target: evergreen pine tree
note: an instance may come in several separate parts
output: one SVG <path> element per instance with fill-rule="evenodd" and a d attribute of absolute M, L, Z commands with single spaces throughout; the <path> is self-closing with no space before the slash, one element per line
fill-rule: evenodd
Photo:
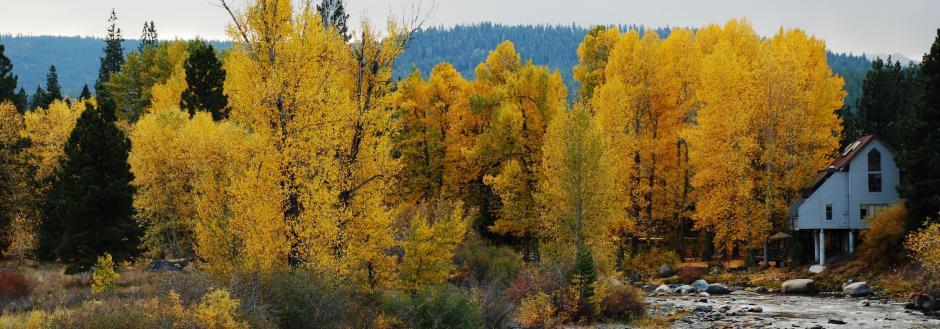
<path fill-rule="evenodd" d="M 79 97 L 79 99 L 83 99 L 82 100 L 91 98 L 91 94 L 87 84 L 86 83 L 83 87 L 83 88 Z"/>
<path fill-rule="evenodd" d="M 46 92 L 38 85 L 30 101 L 29 108 L 30 110 L 34 110 L 38 108 L 44 108 L 48 106 L 48 102 L 46 101 L 48 97 Z"/>
<path fill-rule="evenodd" d="M 46 107 L 54 101 L 63 99 L 61 88 L 60 83 L 59 85 L 56 69 L 54 65 L 52 65 L 49 70 L 49 72 L 47 75 L 46 97 L 45 102 L 46 102 L 44 107 Z"/>
<path fill-rule="evenodd" d="M 5 49 L 4 45 L 0 44 L 0 103 L 7 101 L 14 101 L 18 77 L 11 72 L 13 68 L 12 63 L 4 54 Z"/>
<path fill-rule="evenodd" d="M 590 318 L 593 314 L 593 309 L 591 300 L 594 295 L 594 286 L 597 276 L 597 272 L 591 248 L 580 241 L 577 246 L 574 272 L 572 276 L 572 282 L 578 290 L 579 296 L 579 310 L 582 316 Z"/>
<path fill-rule="evenodd" d="M 339 34 L 347 41 L 350 39 L 347 26 L 347 20 L 349 16 L 345 11 L 344 5 L 342 0 L 321 0 L 321 2 L 316 8 L 321 18 L 321 21 L 325 28 L 334 27 Z"/>
<path fill-rule="evenodd" d="M 103 50 L 105 56 L 100 58 L 100 62 L 99 75 L 95 86 L 96 94 L 100 94 L 102 89 L 106 87 L 104 85 L 110 78 L 111 74 L 119 72 L 125 61 L 122 43 L 124 40 L 122 36 L 120 28 L 116 27 L 117 17 L 113 9 L 109 21 L 108 34 L 105 40 L 106 46 Z"/>
<path fill-rule="evenodd" d="M 28 109 L 29 105 L 29 100 L 28 95 L 24 88 L 21 87 L 15 97 L 13 102 L 17 109 L 20 113 L 24 113 Z"/>
<path fill-rule="evenodd" d="M 907 140 L 897 159 L 900 166 L 906 176 L 900 189 L 901 196 L 906 199 L 909 214 L 908 229 L 918 228 L 927 217 L 937 218 L 940 210 L 940 29 L 938 29 L 936 38 L 928 54 L 924 56 L 921 64 L 919 77 L 921 89 L 922 103 L 914 112 L 910 119 L 911 124 L 907 136 Z"/>
<path fill-rule="evenodd" d="M 227 97 L 223 92 L 223 84 L 225 80 L 226 73 L 212 46 L 202 41 L 194 41 L 190 48 L 190 54 L 184 65 L 186 74 L 187 87 L 181 95 L 180 107 L 188 111 L 192 117 L 196 111 L 207 111 L 211 113 L 214 120 L 221 120 L 227 118 L 229 110 L 227 106 Z"/>
<path fill-rule="evenodd" d="M 139 52 L 143 53 L 144 49 L 151 47 L 154 47 L 158 45 L 158 38 L 154 22 L 150 20 L 149 24 L 146 20 L 143 26 L 142 34 L 140 42 L 138 49 Z"/>
<path fill-rule="evenodd" d="M 896 148 L 901 148 L 903 141 L 902 135 L 906 125 L 904 121 L 914 106 L 915 92 L 916 68 L 912 67 L 904 68 L 898 61 L 892 64 L 890 56 L 886 62 L 879 58 L 872 62 L 871 70 L 867 74 L 862 86 L 863 94 L 859 101 L 858 124 L 862 135 L 872 134 L 880 137 Z"/>
<path fill-rule="evenodd" d="M 115 103 L 106 90 L 99 95 L 98 108 L 87 107 L 77 120 L 76 125 L 64 148 L 64 156 L 60 163 L 61 168 L 55 175 L 41 211 L 42 217 L 39 233 L 39 246 L 36 254 L 43 260 L 59 260 L 67 264 L 66 273 L 75 273 L 89 270 L 100 254 L 109 253 L 117 260 L 124 260 L 136 254 L 140 234 L 138 226 L 132 218 L 132 204 L 134 189 L 131 184 L 133 178 L 127 159 L 130 146 L 129 140 L 116 125 Z"/>

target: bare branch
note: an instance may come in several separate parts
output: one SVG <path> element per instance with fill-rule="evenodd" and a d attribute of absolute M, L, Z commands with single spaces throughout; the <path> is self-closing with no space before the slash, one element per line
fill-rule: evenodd
<path fill-rule="evenodd" d="M 237 30 L 241 36 L 250 54 L 254 54 L 251 43 L 248 38 L 245 29 L 241 25 L 238 19 L 234 13 L 225 0 L 219 0 L 220 4 L 229 14 Z"/>

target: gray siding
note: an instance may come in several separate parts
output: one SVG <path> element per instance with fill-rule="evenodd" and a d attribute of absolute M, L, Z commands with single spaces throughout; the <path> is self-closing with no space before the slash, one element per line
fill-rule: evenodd
<path fill-rule="evenodd" d="M 867 221 L 860 218 L 860 204 L 885 204 L 890 205 L 899 201 L 897 190 L 899 183 L 899 170 L 894 160 L 895 154 L 878 141 L 876 140 L 865 146 L 859 154 L 851 161 L 849 171 L 849 212 L 852 228 L 867 228 Z M 867 158 L 869 151 L 876 147 L 881 154 L 881 161 L 882 187 L 881 192 L 868 192 L 868 167 Z"/>
<path fill-rule="evenodd" d="M 860 204 L 885 204 L 890 205 L 898 202 L 899 198 L 896 187 L 899 183 L 899 171 L 894 159 L 894 153 L 876 139 L 866 145 L 850 163 L 848 172 L 835 172 L 811 195 L 798 207 L 798 217 L 794 225 L 794 229 L 848 229 L 867 228 L 867 221 L 860 218 Z M 881 192 L 868 192 L 868 153 L 873 149 L 877 149 L 881 154 L 881 164 L 882 186 Z M 825 204 L 833 204 L 833 220 L 826 220 Z"/>
<path fill-rule="evenodd" d="M 848 228 L 848 217 L 849 215 L 847 206 L 846 189 L 848 174 L 844 172 L 834 172 L 813 194 L 809 196 L 799 208 L 798 212 L 799 216 L 796 222 L 796 229 L 822 229 Z M 826 204 L 832 204 L 832 220 L 826 220 Z"/>

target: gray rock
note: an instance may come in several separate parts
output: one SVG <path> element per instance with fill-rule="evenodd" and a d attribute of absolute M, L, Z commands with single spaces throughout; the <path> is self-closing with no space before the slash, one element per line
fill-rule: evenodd
<path fill-rule="evenodd" d="M 765 294 L 769 293 L 769 290 L 765 287 L 757 287 L 755 290 L 756 293 L 761 294 Z"/>
<path fill-rule="evenodd" d="M 693 309 L 693 313 L 703 313 L 712 312 L 713 310 L 712 306 L 708 305 L 698 305 Z"/>
<path fill-rule="evenodd" d="M 843 282 L 842 287 L 843 289 L 850 284 L 854 283 L 854 280 L 853 279 L 848 279 L 844 284 Z"/>
<path fill-rule="evenodd" d="M 710 294 L 727 294 L 732 292 L 732 289 L 727 286 L 724 285 L 719 283 L 714 283 L 709 285 L 706 291 L 706 292 Z"/>
<path fill-rule="evenodd" d="M 689 294 L 695 292 L 695 289 L 691 286 L 687 285 L 683 285 L 676 288 L 675 288 L 674 292 L 680 294 L 684 294 L 682 295 Z"/>
<path fill-rule="evenodd" d="M 160 259 L 162 260 L 155 260 L 151 262 L 148 268 L 148 272 L 162 272 L 166 271 L 177 272 L 182 270 L 185 265 L 180 266 L 180 264 L 174 263 L 170 261 Z"/>
<path fill-rule="evenodd" d="M 741 308 L 736 308 L 732 309 L 725 311 L 725 314 L 729 316 L 743 316 L 747 314 L 747 313 L 748 312 Z"/>
<path fill-rule="evenodd" d="M 638 274 L 632 274 L 628 277 L 628 281 L 631 283 L 637 282 L 641 280 L 641 276 Z"/>
<path fill-rule="evenodd" d="M 724 311 L 730 310 L 732 307 L 732 306 L 728 304 L 725 304 L 721 306 L 720 305 L 719 310 Z"/>
<path fill-rule="evenodd" d="M 873 294 L 873 292 L 869 285 L 865 282 L 855 282 L 845 285 L 843 288 L 843 293 L 850 296 L 855 297 L 864 297 L 869 296 Z"/>
<path fill-rule="evenodd" d="M 672 289 L 667 285 L 664 284 L 659 286 L 653 290 L 658 293 L 670 293 Z"/>
<path fill-rule="evenodd" d="M 648 285 L 643 285 L 641 289 L 644 291 L 649 292 L 651 292 L 655 290 L 656 288 L 657 287 L 652 285 L 646 284 Z"/>
<path fill-rule="evenodd" d="M 696 300 L 696 302 L 701 303 L 708 303 L 708 299 L 703 298 L 701 299 Z"/>
<path fill-rule="evenodd" d="M 809 279 L 796 279 L 785 281 L 781 286 L 781 293 L 786 294 L 815 294 L 818 292 L 818 288 L 815 284 L 813 280 Z"/>
<path fill-rule="evenodd" d="M 700 279 L 693 282 L 692 285 L 697 291 L 702 292 L 703 292 L 707 290 L 709 285 L 707 281 Z"/>
<path fill-rule="evenodd" d="M 829 319 L 828 322 L 828 324 L 834 324 L 843 325 L 847 323 L 844 320 L 840 319 Z"/>
<path fill-rule="evenodd" d="M 703 297 L 710 297 L 710 294 L 707 292 L 700 292 L 698 295 L 698 296 Z"/>
<path fill-rule="evenodd" d="M 659 277 L 669 277 L 675 275 L 675 273 L 673 269 L 669 266 L 665 264 L 664 264 L 659 267 L 657 272 Z"/>
<path fill-rule="evenodd" d="M 747 312 L 754 313 L 762 313 L 763 311 L 762 307 L 758 306 L 749 306 L 744 308 Z"/>
<path fill-rule="evenodd" d="M 858 303 L 859 306 L 867 307 L 870 306 L 870 301 L 868 300 L 863 300 Z"/>

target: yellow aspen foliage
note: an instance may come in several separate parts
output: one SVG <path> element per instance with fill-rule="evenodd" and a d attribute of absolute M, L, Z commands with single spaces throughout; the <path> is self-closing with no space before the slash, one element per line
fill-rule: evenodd
<path fill-rule="evenodd" d="M 598 26 L 591 29 L 578 47 L 577 52 L 579 60 L 578 64 L 574 66 L 573 71 L 574 79 L 579 82 L 580 86 L 579 93 L 579 100 L 584 101 L 589 101 L 593 95 L 595 88 L 605 82 L 605 71 L 610 54 L 620 38 L 621 33 L 617 27 Z"/>
<path fill-rule="evenodd" d="M 35 218 L 32 205 L 36 197 L 31 185 L 32 180 L 29 174 L 29 165 L 26 157 L 28 142 L 24 135 L 25 131 L 24 118 L 10 101 L 0 102 L 0 254 L 17 256 L 23 258 L 29 255 L 35 241 L 32 227 L 36 222 L 30 219 Z"/>
<path fill-rule="evenodd" d="M 469 178 L 469 174 L 473 169 L 465 153 L 472 145 L 476 132 L 474 118 L 469 109 L 467 99 L 468 83 L 451 64 L 441 63 L 433 68 L 427 81 L 423 80 L 419 71 L 415 69 L 409 77 L 399 82 L 393 102 L 399 112 L 397 123 L 396 148 L 402 162 L 402 198 L 408 203 L 413 204 L 419 199 L 428 199 L 440 196 L 455 197 Z"/>
<path fill-rule="evenodd" d="M 412 216 L 403 242 L 404 256 L 401 263 L 400 276 L 400 286 L 407 291 L 416 291 L 423 287 L 442 284 L 453 277 L 456 266 L 453 260 L 455 249 L 463 242 L 468 226 L 468 220 L 464 213 L 463 203 L 459 201 L 451 204 L 441 201 L 419 205 Z"/>
<path fill-rule="evenodd" d="M 613 205 L 611 197 L 613 179 L 610 167 L 603 161 L 607 143 L 602 137 L 602 130 L 584 107 L 579 106 L 562 114 L 549 125 L 543 149 L 542 174 L 536 195 L 546 238 L 567 247 L 573 256 L 574 246 L 583 243 L 595 249 L 594 253 L 601 261 L 609 252 L 609 240 L 603 234 Z M 598 267 L 607 270 L 609 262 L 599 261 Z"/>
<path fill-rule="evenodd" d="M 152 86 L 150 91 L 151 99 L 150 109 L 163 108 L 174 108 L 179 106 L 182 93 L 187 87 L 184 64 L 189 55 L 187 42 L 180 40 L 176 40 L 171 42 L 166 43 L 166 55 L 169 63 L 171 64 L 168 77 L 164 81 L 157 83 Z"/>
<path fill-rule="evenodd" d="M 940 238 L 940 223 L 934 222 L 933 223 L 927 222 L 923 228 L 912 233 L 906 238 L 906 248 L 911 252 L 913 256 L 924 268 L 933 273 L 940 275 Z"/>
<path fill-rule="evenodd" d="M 623 253 L 626 239 L 637 235 L 664 236 L 675 238 L 682 233 L 681 224 L 689 217 L 688 210 L 692 201 L 687 177 L 689 173 L 686 142 L 677 133 L 690 125 L 690 119 L 697 103 L 694 96 L 695 82 L 698 78 L 697 54 L 694 50 L 693 34 L 690 30 L 676 29 L 667 40 L 661 40 L 657 34 L 651 31 L 642 36 L 635 29 L 622 34 L 611 47 L 604 67 L 595 68 L 603 71 L 603 78 L 595 90 L 589 104 L 597 116 L 610 150 L 607 164 L 614 170 L 613 197 L 619 206 L 611 214 L 608 233 L 619 246 L 618 257 Z M 590 42 L 598 42 L 587 38 L 581 46 L 588 47 Z M 586 67 L 599 65 L 588 62 L 581 64 Z"/>
<path fill-rule="evenodd" d="M 698 32 L 696 43 L 703 55 L 700 80 L 696 95 L 702 105 L 695 115 L 696 124 L 687 130 L 691 162 L 695 172 L 692 182 L 698 192 L 695 219 L 696 227 L 715 231 L 715 245 L 729 245 L 736 242 L 759 243 L 774 231 L 784 229 L 787 204 L 794 199 L 805 179 L 829 160 L 837 148 L 841 124 L 835 113 L 845 96 L 842 79 L 833 75 L 825 61 L 825 46 L 822 42 L 799 31 L 781 31 L 771 39 L 761 40 L 746 21 L 731 20 L 722 27 L 712 25 Z"/>
<path fill-rule="evenodd" d="M 394 256 L 386 251 L 396 244 L 391 226 L 392 216 L 387 200 L 394 191 L 390 185 L 400 165 L 392 156 L 391 65 L 400 52 L 406 36 L 400 27 L 389 24 L 385 38 L 379 38 L 368 24 L 362 24 L 360 36 L 349 45 L 335 31 L 323 29 L 317 13 L 308 3 L 295 10 L 290 0 L 253 1 L 245 11 L 232 11 L 234 21 L 229 30 L 235 42 L 224 63 L 228 74 L 225 87 L 232 109 L 230 118 L 253 131 L 250 160 L 246 172 L 238 174 L 231 201 L 232 229 L 243 233 L 246 257 L 264 257 L 256 263 L 264 270 L 294 262 L 342 276 L 364 287 L 372 288 L 390 285 L 397 276 Z"/>
<path fill-rule="evenodd" d="M 207 232 L 205 228 L 219 225 L 218 221 L 227 221 L 229 212 L 224 206 L 237 172 L 241 171 L 247 164 L 248 132 L 229 122 L 214 123 L 210 117 L 199 114 L 190 119 L 188 114 L 175 106 L 156 109 L 139 119 L 130 135 L 132 146 L 128 159 L 135 177 L 133 183 L 137 189 L 134 204 L 136 212 L 135 217 L 144 229 L 143 245 L 152 257 L 193 257 L 197 247 L 203 248 L 239 237 L 237 232 Z M 218 254 L 227 262 L 234 260 L 229 253 Z M 213 260 L 216 255 L 198 254 L 204 259 Z M 213 205 L 206 203 L 205 198 L 217 203 Z M 201 222 L 204 230 L 196 232 Z M 203 210 L 199 206 L 211 207 Z"/>
<path fill-rule="evenodd" d="M 31 141 L 29 152 L 31 163 L 36 169 L 35 175 L 37 180 L 42 181 L 53 174 L 59 167 L 59 162 L 64 153 L 64 146 L 70 135 L 79 116 L 85 107 L 85 102 L 73 101 L 70 107 L 65 101 L 54 101 L 47 109 L 40 108 L 26 113 L 24 117 L 26 128 L 26 135 Z"/>
<path fill-rule="evenodd" d="M 505 40 L 476 69 L 478 80 L 474 83 L 473 92 L 470 97 L 471 110 L 480 114 L 486 124 L 478 135 L 472 152 L 484 183 L 492 187 L 501 204 L 496 220 L 489 229 L 495 233 L 508 234 L 533 242 L 539 228 L 538 214 L 533 196 L 536 191 L 537 179 L 541 161 L 541 149 L 546 128 L 551 120 L 566 109 L 566 89 L 559 72 L 550 72 L 548 68 L 534 65 L 531 61 L 523 64 L 512 43 Z"/>

